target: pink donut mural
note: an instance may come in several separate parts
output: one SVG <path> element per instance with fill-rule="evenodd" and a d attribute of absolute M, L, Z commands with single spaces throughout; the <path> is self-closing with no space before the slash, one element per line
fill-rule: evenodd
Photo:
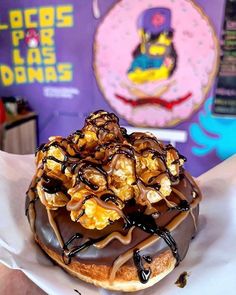
<path fill-rule="evenodd" d="M 217 63 L 219 51 L 217 39 L 213 28 L 208 18 L 200 8 L 193 1 L 183 0 L 121 0 L 113 6 L 111 10 L 107 13 L 98 28 L 95 36 L 94 49 L 94 71 L 100 89 L 106 99 L 115 111 L 132 125 L 152 127 L 165 127 L 172 126 L 188 118 L 192 113 L 198 109 L 203 102 L 211 86 L 217 70 Z"/>

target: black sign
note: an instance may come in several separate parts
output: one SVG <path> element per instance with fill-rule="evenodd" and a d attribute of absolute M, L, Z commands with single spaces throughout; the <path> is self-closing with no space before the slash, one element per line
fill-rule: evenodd
<path fill-rule="evenodd" d="M 224 23 L 222 35 L 221 50 L 221 54 L 219 72 L 218 81 L 216 86 L 215 99 L 213 105 L 213 113 L 221 115 L 236 116 L 236 0 L 227 0 L 226 2 Z"/>

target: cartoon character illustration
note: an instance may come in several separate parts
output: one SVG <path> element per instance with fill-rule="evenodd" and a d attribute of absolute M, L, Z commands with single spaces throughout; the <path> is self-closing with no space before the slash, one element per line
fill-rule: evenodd
<path fill-rule="evenodd" d="M 209 98 L 204 105 L 204 110 L 199 113 L 199 124 L 195 123 L 191 124 L 189 129 L 190 135 L 193 140 L 197 145 L 192 148 L 192 153 L 200 157 L 205 156 L 215 150 L 217 156 L 222 160 L 226 159 L 228 157 L 233 155 L 236 151 L 236 137 L 234 136 L 236 128 L 236 121 L 232 119 L 225 118 L 221 118 L 213 117 L 211 111 L 212 102 L 212 98 Z"/>
<path fill-rule="evenodd" d="M 131 81 L 135 83 L 144 83 L 169 78 L 175 69 L 177 60 L 177 55 L 173 43 L 173 30 L 171 27 L 171 13 L 170 9 L 157 7 L 159 8 L 151 8 L 144 11 L 138 18 L 138 28 L 141 42 L 133 52 L 133 60 L 128 72 L 128 76 Z"/>
<path fill-rule="evenodd" d="M 36 29 L 30 28 L 32 29 L 28 29 L 25 34 L 25 42 L 29 49 L 30 48 L 37 48 L 39 45 L 40 41 L 40 37 L 39 33 Z"/>
<path fill-rule="evenodd" d="M 203 11 L 195 1 L 183 0 L 121 0 L 116 2 L 102 19 L 95 34 L 94 45 L 94 58 L 93 67 L 98 87 L 106 100 L 117 113 L 131 124 L 136 126 L 164 128 L 174 126 L 188 119 L 203 103 L 212 85 L 217 69 L 219 49 L 217 37 L 211 22 Z"/>

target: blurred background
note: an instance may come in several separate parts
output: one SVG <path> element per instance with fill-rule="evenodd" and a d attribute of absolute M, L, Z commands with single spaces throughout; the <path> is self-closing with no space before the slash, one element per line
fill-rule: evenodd
<path fill-rule="evenodd" d="M 236 152 L 236 1 L 232 0 L 141 0 L 43 0 L 39 1 L 21 0 L 0 1 L 0 149 L 12 153 L 22 154 L 33 153 L 38 145 L 47 141 L 49 136 L 54 135 L 66 136 L 74 131 L 83 127 L 84 120 L 91 112 L 101 109 L 113 112 L 120 118 L 120 124 L 132 132 L 139 130 L 152 132 L 160 139 L 174 145 L 187 159 L 186 168 L 196 177 Z"/>

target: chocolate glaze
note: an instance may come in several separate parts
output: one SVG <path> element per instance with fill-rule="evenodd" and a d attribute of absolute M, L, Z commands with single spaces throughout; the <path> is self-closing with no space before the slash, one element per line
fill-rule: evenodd
<path fill-rule="evenodd" d="M 80 233 L 83 237 L 77 243 L 73 243 L 73 246 L 79 246 L 89 239 L 96 241 L 106 237 L 112 232 L 117 231 L 124 235 L 128 233 L 129 228 L 124 226 L 124 221 L 120 219 L 102 230 L 89 230 L 80 225 L 80 223 L 72 221 L 66 208 L 60 208 L 57 210 L 52 212 L 53 217 L 58 226 L 58 228 L 64 241 L 68 241 L 75 234 Z M 134 228 L 132 242 L 128 245 L 123 245 L 120 241 L 116 240 L 111 241 L 105 248 L 100 250 L 90 246 L 86 251 L 78 252 L 70 259 L 85 263 L 93 263 L 98 265 L 103 264 L 112 266 L 114 259 L 129 249 L 131 249 L 140 242 L 153 235 L 153 234 L 144 231 L 138 227 Z M 36 218 L 35 225 L 35 232 L 39 240 L 43 243 L 50 249 L 61 255 L 62 250 L 49 223 L 45 206 L 38 200 L 35 203 Z M 170 233 L 178 246 L 178 252 L 181 261 L 183 259 L 186 253 L 191 239 L 195 234 L 195 230 L 192 218 L 190 215 L 175 229 Z M 169 211 L 165 202 L 159 202 L 159 211 L 161 212 L 159 217 L 154 220 L 158 227 L 164 227 L 179 214 L 179 210 L 173 210 Z M 163 239 L 159 239 L 155 244 L 141 251 L 143 256 L 152 253 L 153 258 L 169 248 Z M 183 177 L 186 183 L 182 181 L 177 185 L 175 185 L 175 188 L 183 192 L 189 202 L 192 200 L 192 186 L 187 178 Z M 198 212 L 198 206 L 192 211 L 197 220 Z M 177 200 L 177 196 L 172 192 L 172 193 L 169 199 Z M 129 260 L 126 264 L 133 264 L 133 260 Z M 137 210 L 137 207 L 132 209 Z"/>

